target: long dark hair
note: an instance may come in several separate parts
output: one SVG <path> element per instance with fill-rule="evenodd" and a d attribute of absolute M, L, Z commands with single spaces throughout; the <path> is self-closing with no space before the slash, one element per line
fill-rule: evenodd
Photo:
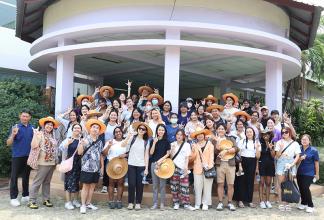
<path fill-rule="evenodd" d="M 141 109 L 137 108 L 134 108 L 131 114 L 130 121 L 130 125 L 134 120 L 134 119 L 133 115 L 134 111 L 140 112 L 138 113 L 140 114 L 139 121 L 143 122 L 144 121 L 143 118 L 143 111 L 142 113 Z"/>
<path fill-rule="evenodd" d="M 183 141 L 186 141 L 186 135 L 184 129 L 178 129 L 175 134 L 176 135 L 180 132 L 181 133 L 183 137 Z"/>
<path fill-rule="evenodd" d="M 165 131 L 164 135 L 163 135 L 162 139 L 167 139 L 167 130 L 165 125 L 163 124 L 158 124 L 156 128 L 156 132 L 155 133 L 156 137 L 158 137 L 158 129 L 161 127 L 163 127 Z"/>
<path fill-rule="evenodd" d="M 115 112 L 117 115 L 116 123 L 118 123 L 118 111 L 114 109 L 112 109 L 109 114 L 107 121 L 108 124 L 110 121 L 110 117 L 113 112 Z"/>
<path fill-rule="evenodd" d="M 162 111 L 164 111 L 164 109 L 163 109 L 165 104 L 168 103 L 170 106 L 170 108 L 169 112 L 172 112 L 172 106 L 171 102 L 167 100 L 168 101 L 165 101 L 162 105 Z"/>
<path fill-rule="evenodd" d="M 122 126 L 118 126 L 116 127 L 115 127 L 113 131 L 114 139 L 116 139 L 115 133 L 117 128 L 118 129 L 122 132 L 122 140 L 123 138 L 123 134 L 124 134 Z"/>
<path fill-rule="evenodd" d="M 78 111 L 72 110 L 69 112 L 69 117 L 71 113 L 74 112 L 76 116 L 76 119 L 78 125 L 80 121 L 80 118 L 77 112 Z M 69 121 L 68 125 L 65 131 L 64 135 L 66 135 L 66 134 L 71 126 L 72 124 L 72 123 L 73 122 Z M 72 126 L 72 131 L 73 129 L 73 127 L 75 126 Z"/>
<path fill-rule="evenodd" d="M 256 139 L 256 135 L 254 129 L 251 127 L 247 127 L 245 130 L 245 137 L 246 135 L 245 144 L 245 148 L 247 149 L 248 138 L 247 137 L 247 130 L 250 129 L 253 131 L 253 144 L 255 144 Z"/>

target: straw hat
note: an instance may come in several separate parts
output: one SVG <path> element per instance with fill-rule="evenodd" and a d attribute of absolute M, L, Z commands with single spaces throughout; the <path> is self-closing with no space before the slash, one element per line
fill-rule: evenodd
<path fill-rule="evenodd" d="M 222 96 L 222 97 L 225 102 L 228 97 L 229 97 L 233 99 L 234 101 L 234 105 L 236 102 L 237 104 L 239 100 L 237 96 L 232 93 L 227 93 Z"/>
<path fill-rule="evenodd" d="M 195 139 L 197 135 L 198 136 L 200 134 L 204 134 L 206 136 L 211 134 L 211 131 L 207 129 L 204 129 L 200 127 L 197 127 L 195 132 L 191 133 L 190 137 L 192 138 L 190 139 Z"/>
<path fill-rule="evenodd" d="M 173 159 L 168 158 L 164 160 L 158 168 L 154 170 L 155 174 L 159 177 L 163 179 L 167 179 L 171 177 L 174 173 L 175 169 L 175 166 L 172 160 Z"/>
<path fill-rule="evenodd" d="M 148 94 L 152 94 L 153 93 L 153 89 L 147 85 L 145 85 L 140 87 L 139 86 L 138 93 L 141 95 L 143 91 L 144 90 L 146 90 L 150 93 Z"/>
<path fill-rule="evenodd" d="M 106 172 L 109 177 L 113 179 L 120 179 L 125 176 L 128 170 L 128 164 L 126 159 L 124 158 L 120 158 L 116 157 L 112 159 L 108 162 L 108 164 L 106 168 Z"/>
<path fill-rule="evenodd" d="M 134 131 L 138 131 L 137 130 L 140 125 L 142 125 L 146 127 L 148 136 L 151 137 L 153 136 L 153 132 L 151 128 L 150 129 L 149 125 L 144 122 L 134 122 L 132 126 Z"/>
<path fill-rule="evenodd" d="M 39 120 L 39 125 L 42 127 L 44 127 L 45 123 L 48 122 L 52 122 L 54 126 L 54 128 L 58 128 L 60 124 L 59 122 L 52 117 L 50 116 L 42 118 Z"/>
<path fill-rule="evenodd" d="M 91 126 L 95 124 L 99 125 L 100 128 L 99 133 L 99 134 L 103 134 L 104 133 L 106 129 L 106 125 L 102 122 L 100 120 L 94 119 L 90 119 L 86 122 L 85 126 L 87 131 L 90 132 L 90 130 Z"/>
<path fill-rule="evenodd" d="M 228 140 L 222 140 L 219 145 L 221 150 L 221 151 L 229 149 L 231 149 L 233 146 L 234 145 L 232 141 Z M 228 153 L 221 159 L 226 160 L 228 160 L 233 158 L 235 155 L 235 153 Z"/>
<path fill-rule="evenodd" d="M 93 102 L 93 100 L 94 100 L 92 96 L 88 95 L 79 95 L 76 100 L 78 105 L 81 105 L 82 101 L 82 100 L 86 98 L 87 99 L 91 102 Z"/>
<path fill-rule="evenodd" d="M 155 94 L 151 94 L 146 98 L 150 101 L 152 101 L 152 99 L 156 98 L 158 101 L 158 105 L 162 105 L 163 103 L 163 97 L 158 94 L 157 94 L 153 93 Z"/>
<path fill-rule="evenodd" d="M 224 106 L 216 104 L 212 104 L 211 106 L 207 107 L 206 111 L 210 113 L 213 109 L 218 109 L 221 113 L 224 109 Z"/>
<path fill-rule="evenodd" d="M 251 117 L 247 112 L 243 111 L 237 111 L 239 112 L 235 112 L 234 114 L 236 117 L 241 116 L 242 116 L 246 117 L 246 121 L 248 121 L 252 118 Z"/>
<path fill-rule="evenodd" d="M 212 103 L 216 103 L 217 99 L 217 98 L 212 95 L 208 95 L 205 99 L 205 103 L 206 102 L 209 100 L 213 101 L 212 102 Z"/>
<path fill-rule="evenodd" d="M 89 118 L 95 116 L 99 117 L 103 115 L 102 113 L 97 111 L 98 110 L 90 110 L 87 114 L 87 118 Z"/>
<path fill-rule="evenodd" d="M 113 97 L 114 95 L 114 89 L 110 86 L 102 86 L 99 91 L 100 94 L 103 98 L 103 94 L 105 90 L 109 90 L 109 97 Z"/>

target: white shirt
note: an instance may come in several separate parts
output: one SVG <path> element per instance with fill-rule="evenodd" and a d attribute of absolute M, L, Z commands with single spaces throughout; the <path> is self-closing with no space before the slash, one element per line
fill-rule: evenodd
<path fill-rule="evenodd" d="M 133 110 L 130 111 L 127 109 L 123 111 L 121 115 L 121 119 L 124 121 L 129 121 L 132 115 L 132 112 Z"/>
<path fill-rule="evenodd" d="M 275 149 L 276 153 L 278 150 L 279 152 L 281 147 L 282 142 L 284 146 L 283 149 L 284 149 L 293 141 L 293 142 L 285 151 L 281 157 L 292 158 L 294 158 L 294 156 L 301 153 L 300 147 L 298 143 L 295 141 L 292 140 L 286 141 L 282 139 L 276 143 Z"/>
<path fill-rule="evenodd" d="M 105 142 L 106 142 L 114 138 L 113 130 L 114 132 L 114 130 L 117 126 L 117 124 L 113 125 L 110 125 L 108 121 L 107 127 L 106 125 L 105 136 Z"/>
<path fill-rule="evenodd" d="M 148 149 L 149 145 L 149 141 L 147 141 L 147 144 L 145 148 L 144 144 L 144 140 L 137 137 L 135 141 L 131 147 L 130 148 L 131 141 L 132 143 L 132 138 L 129 140 L 127 148 L 127 151 L 129 151 L 128 162 L 129 165 L 136 166 L 140 166 L 144 167 L 145 165 L 144 154 L 145 156 L 145 150 Z"/>
<path fill-rule="evenodd" d="M 241 139 L 238 144 L 238 148 L 240 149 L 240 153 L 242 157 L 253 158 L 257 157 L 256 156 L 256 144 L 258 143 L 257 139 L 255 142 L 252 140 L 248 140 L 246 144 L 246 139 Z"/>
<path fill-rule="evenodd" d="M 110 147 L 107 157 L 108 160 L 110 160 L 121 155 L 126 153 L 126 146 L 121 146 L 121 145 L 123 141 L 116 141 L 114 138 L 113 143 L 114 144 Z"/>
<path fill-rule="evenodd" d="M 191 148 L 189 144 L 189 143 L 185 142 L 181 150 L 177 156 L 173 161 L 176 166 L 181 169 L 185 169 L 187 165 L 186 166 L 185 161 L 186 157 L 189 157 L 191 153 Z M 178 145 L 177 141 L 176 141 L 171 144 L 171 158 L 177 153 L 180 147 L 180 145 Z"/>
<path fill-rule="evenodd" d="M 236 143 L 236 144 L 240 143 L 238 142 L 246 138 L 245 133 L 245 131 L 243 131 L 240 133 L 239 134 L 237 130 L 235 131 L 230 132 L 230 134 L 228 135 L 235 137 Z"/>
<path fill-rule="evenodd" d="M 149 120 L 148 123 L 149 127 L 151 128 L 153 133 L 152 137 L 155 137 L 156 131 L 156 127 L 157 129 L 158 124 L 166 124 L 162 121 L 161 123 L 157 123 L 152 120 Z"/>

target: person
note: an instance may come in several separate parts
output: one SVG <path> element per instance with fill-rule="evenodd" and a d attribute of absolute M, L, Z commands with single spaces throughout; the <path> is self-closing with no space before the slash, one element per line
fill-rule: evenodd
<path fill-rule="evenodd" d="M 163 104 L 163 97 L 161 95 L 154 93 L 152 94 L 150 94 L 147 98 L 148 101 L 151 101 L 152 105 L 152 108 L 157 109 L 160 111 L 160 110 L 159 106 Z"/>
<path fill-rule="evenodd" d="M 187 123 L 185 127 L 185 131 L 186 135 L 190 141 L 191 139 L 191 134 L 196 131 L 199 126 L 200 128 L 204 127 L 203 123 L 201 123 L 198 119 L 198 115 L 196 111 L 192 111 L 190 115 L 190 119 Z"/>
<path fill-rule="evenodd" d="M 126 97 L 125 93 L 122 93 L 120 94 L 118 99 L 121 105 L 120 109 L 121 108 L 124 112 L 127 108 L 126 103 Z"/>
<path fill-rule="evenodd" d="M 120 114 L 120 120 L 118 121 L 122 122 L 126 122 L 129 121 L 132 115 L 133 109 L 134 111 L 134 106 L 133 106 L 134 104 L 132 99 L 131 98 L 127 98 L 126 101 L 126 106 L 127 108 L 123 110 L 122 114 Z"/>
<path fill-rule="evenodd" d="M 243 120 L 238 119 L 240 120 L 237 120 L 235 124 L 236 130 L 231 132 L 229 135 L 230 136 L 234 137 L 236 141 L 237 144 L 242 140 L 246 139 L 245 130 L 247 126 L 246 125 Z"/>
<path fill-rule="evenodd" d="M 112 102 L 112 109 L 118 112 L 121 112 L 122 111 L 121 104 L 120 100 L 118 99 L 114 99 Z"/>
<path fill-rule="evenodd" d="M 206 107 L 208 107 L 217 102 L 217 98 L 212 95 L 208 95 L 204 100 L 206 104 Z"/>
<path fill-rule="evenodd" d="M 82 105 L 80 111 L 80 116 L 79 114 L 80 119 L 79 117 L 80 121 L 82 120 L 85 120 L 89 111 L 90 111 L 90 108 L 86 105 Z"/>
<path fill-rule="evenodd" d="M 80 181 L 83 185 L 81 195 L 81 202 L 80 213 L 85 214 L 87 209 L 96 210 L 99 209 L 91 203 L 93 194 L 95 187 L 99 180 L 100 174 L 104 172 L 104 167 L 100 167 L 101 157 L 106 156 L 108 149 L 104 149 L 104 145 L 103 140 L 98 136 L 105 132 L 106 128 L 105 124 L 101 121 L 97 119 L 90 119 L 86 122 L 85 126 L 89 134 L 79 142 L 78 151 L 77 150 L 78 155 L 82 155 L 81 162 L 81 168 Z"/>
<path fill-rule="evenodd" d="M 12 127 L 8 138 L 6 142 L 8 146 L 11 146 L 12 152 L 11 166 L 10 189 L 10 204 L 15 207 L 20 205 L 21 203 L 25 203 L 29 201 L 29 182 L 30 168 L 27 164 L 27 162 L 31 147 L 31 143 L 33 136 L 33 128 L 30 123 L 31 115 L 30 111 L 25 109 L 20 112 L 19 117 L 20 122 Z M 22 178 L 22 195 L 21 202 L 17 199 L 19 191 L 18 190 L 18 178 L 20 175 Z"/>
<path fill-rule="evenodd" d="M 310 184 L 318 180 L 319 180 L 319 154 L 317 149 L 313 146 L 311 146 L 311 138 L 308 134 L 304 134 L 301 139 L 301 155 L 299 161 L 299 165 L 297 173 L 297 181 L 301 196 L 301 204 L 297 207 L 301 210 L 305 210 L 308 213 L 313 213 L 314 209 L 314 205 L 312 201 L 312 197 L 310 189 Z"/>
<path fill-rule="evenodd" d="M 236 209 L 232 201 L 233 197 L 234 190 L 235 168 L 235 156 L 229 160 L 224 157 L 228 154 L 238 154 L 239 148 L 237 147 L 234 139 L 226 136 L 226 126 L 223 124 L 219 124 L 216 128 L 217 133 L 216 142 L 216 148 L 215 146 L 216 151 L 215 155 L 216 157 L 217 177 L 217 181 L 218 185 L 217 187 L 219 202 L 216 209 L 219 211 L 223 210 L 223 206 L 224 184 L 226 177 L 227 186 L 228 190 L 227 194 L 228 198 L 228 207 L 230 211 L 235 211 Z M 222 140 L 227 140 L 233 143 L 231 149 L 226 149 L 222 150 L 220 144 Z"/>
<path fill-rule="evenodd" d="M 182 203 L 184 209 L 192 211 L 196 209 L 190 205 L 190 199 L 189 176 L 189 172 L 188 167 L 189 157 L 191 153 L 191 149 L 190 144 L 186 142 L 186 138 L 184 130 L 178 129 L 175 134 L 176 138 L 176 141 L 172 142 L 170 155 L 175 165 L 175 171 L 173 175 L 170 180 L 170 185 L 173 201 L 173 209 L 177 211 Z"/>
<path fill-rule="evenodd" d="M 125 134 L 134 133 L 135 131 L 133 129 L 132 125 L 137 122 L 141 122 L 145 121 L 143 119 L 143 112 L 138 108 L 134 108 L 132 112 L 132 114 L 130 118 L 129 122 L 125 122 L 124 125 L 124 131 L 123 133 Z M 124 136 L 126 137 L 128 135 Z"/>
<path fill-rule="evenodd" d="M 273 132 L 272 132 L 268 130 L 263 130 L 261 134 L 260 143 L 261 145 L 259 151 L 256 152 L 256 156 L 258 160 L 257 171 L 256 171 L 260 176 L 259 188 L 260 208 L 264 209 L 268 208 L 272 208 L 271 202 L 270 201 L 270 197 L 271 183 L 272 179 L 275 175 L 275 169 L 274 158 L 275 156 L 274 145 L 271 141 L 273 138 Z M 264 186 L 265 188 L 265 197 L 264 194 Z"/>
<path fill-rule="evenodd" d="M 61 114 L 58 115 L 57 120 L 64 126 L 65 132 L 65 136 L 67 137 L 71 137 L 72 135 L 72 127 L 74 124 L 78 124 L 78 120 L 79 120 L 77 112 L 71 108 L 68 108 L 68 109 L 65 113 Z M 69 120 L 65 119 L 66 117 L 67 115 L 69 118 Z"/>
<path fill-rule="evenodd" d="M 244 111 L 250 115 L 252 115 L 253 112 L 251 107 L 250 106 L 250 101 L 248 99 L 244 99 L 243 102 L 243 106 L 242 104 L 241 110 Z"/>
<path fill-rule="evenodd" d="M 142 180 L 146 177 L 148 173 L 149 151 L 149 145 L 148 140 L 152 135 L 153 133 L 151 129 L 146 123 L 142 122 L 137 122 L 132 125 L 134 130 L 138 134 L 133 133 L 129 133 L 124 143 L 127 145 L 128 165 L 128 210 L 133 210 L 131 209 L 140 210 L 141 208 L 141 204 L 143 196 L 143 186 Z M 135 201 L 135 207 L 133 206 Z"/>
<path fill-rule="evenodd" d="M 179 110 L 180 108 L 178 116 L 178 124 L 181 125 L 181 128 L 184 128 L 189 120 L 190 116 L 190 114 L 187 103 L 185 102 L 181 102 L 179 105 Z"/>
<path fill-rule="evenodd" d="M 261 102 L 259 97 L 256 97 L 254 100 L 254 106 L 252 107 L 252 111 L 254 111 L 258 112 L 258 114 L 261 118 Z"/>
<path fill-rule="evenodd" d="M 170 124 L 170 120 L 172 111 L 172 105 L 170 101 L 165 101 L 162 106 L 162 107 L 161 113 L 162 119 L 166 125 L 169 125 Z"/>
<path fill-rule="evenodd" d="M 260 122 L 264 128 L 267 127 L 267 123 L 270 117 L 269 116 L 269 110 L 267 106 L 262 106 L 261 109 L 261 117 Z"/>
<path fill-rule="evenodd" d="M 76 100 L 77 106 L 88 105 L 86 106 L 90 107 L 92 106 L 92 102 L 94 101 L 93 97 L 89 95 L 79 95 Z"/>
<path fill-rule="evenodd" d="M 236 122 L 238 120 L 242 120 L 246 125 L 247 123 L 247 122 L 251 120 L 251 117 L 247 112 L 243 111 L 237 111 L 239 112 L 235 112 L 234 115 L 234 116 L 238 117 L 236 118 Z"/>
<path fill-rule="evenodd" d="M 151 143 L 149 152 L 151 164 L 151 172 L 153 187 L 153 205 L 151 208 L 152 210 L 158 208 L 158 193 L 160 190 L 160 210 L 165 210 L 165 193 L 166 179 L 159 178 L 155 173 L 155 169 L 157 169 L 161 165 L 164 160 L 170 156 L 170 143 L 167 138 L 167 133 L 166 126 L 163 124 L 159 124 L 156 128 L 156 136 Z"/>
<path fill-rule="evenodd" d="M 240 111 L 234 106 L 237 106 L 239 100 L 237 96 L 232 93 L 227 93 L 222 96 L 223 100 L 226 104 L 224 106 L 224 111 L 223 109 L 221 117 L 228 121 L 233 121 L 231 122 L 235 123 L 234 119 L 232 119 L 234 113 Z"/>
<path fill-rule="evenodd" d="M 43 205 L 47 207 L 52 207 L 53 205 L 50 201 L 50 185 L 54 170 L 55 170 L 57 158 L 57 152 L 58 148 L 54 133 L 54 129 L 58 128 L 59 122 L 51 117 L 48 117 L 39 119 L 39 124 L 43 130 L 33 129 L 33 138 L 31 144 L 32 150 L 38 152 L 37 163 L 37 171 L 32 183 L 30 191 L 30 197 L 28 207 L 32 209 L 38 209 L 37 200 L 38 192 L 41 185 L 42 189 Z"/>
<path fill-rule="evenodd" d="M 202 123 L 204 124 L 205 122 L 205 113 L 206 109 L 205 106 L 200 104 L 200 106 L 199 104 L 197 110 L 198 116 L 198 120 Z"/>
<path fill-rule="evenodd" d="M 114 139 L 107 142 L 106 143 L 104 148 L 108 148 L 108 153 L 107 157 L 108 161 L 107 166 L 112 159 L 117 157 L 120 158 L 125 158 L 126 156 L 126 148 L 123 144 L 123 134 L 122 127 L 119 126 L 114 129 L 113 133 L 114 135 Z M 116 209 L 114 208 L 120 209 L 123 207 L 122 200 L 123 193 L 124 189 L 124 177 L 123 177 L 119 179 L 113 179 L 109 176 L 109 184 L 108 191 L 109 199 L 108 206 L 112 209 Z M 114 189 L 117 184 L 117 197 L 114 201 Z"/>
<path fill-rule="evenodd" d="M 60 145 L 60 150 L 64 152 L 63 154 L 66 155 L 66 159 L 70 158 L 74 155 L 73 161 L 73 165 L 71 170 L 65 173 L 64 178 L 64 187 L 66 198 L 65 208 L 69 210 L 73 210 L 75 208 L 80 208 L 81 205 L 78 200 L 78 196 L 80 189 L 79 185 L 81 168 L 81 163 L 79 155 L 75 154 L 80 140 L 82 136 L 82 129 L 81 125 L 77 123 L 71 126 L 72 134 L 71 136 L 66 138 Z"/>
<path fill-rule="evenodd" d="M 210 132 L 211 133 L 210 138 L 214 138 L 216 135 L 216 130 L 215 123 L 212 117 L 213 116 L 207 115 L 205 119 L 205 129 L 208 129 Z"/>
<path fill-rule="evenodd" d="M 273 132 L 273 137 L 271 141 L 273 142 L 277 142 L 281 139 L 282 135 L 281 131 L 276 129 L 275 130 L 274 124 L 275 126 L 275 122 L 274 119 L 270 118 L 269 118 L 267 122 L 267 127 L 266 125 L 265 129 Z"/>
<path fill-rule="evenodd" d="M 193 98 L 189 97 L 187 98 L 185 99 L 187 100 L 185 100 L 187 104 L 188 110 L 189 115 L 190 115 L 192 111 L 196 111 L 196 109 L 194 105 L 194 101 Z"/>
<path fill-rule="evenodd" d="M 144 112 L 144 109 L 147 101 L 147 97 L 151 94 L 153 93 L 153 89 L 149 86 L 145 85 L 140 87 L 139 86 L 138 93 L 140 97 L 138 101 L 137 106 L 140 110 Z"/>
<path fill-rule="evenodd" d="M 169 124 L 166 125 L 167 131 L 168 140 L 171 144 L 172 143 L 175 141 L 176 141 L 176 133 L 179 128 L 179 125 L 177 123 L 178 119 L 178 115 L 175 113 L 171 113 L 170 117 Z"/>
<path fill-rule="evenodd" d="M 95 110 L 103 114 L 105 114 L 106 111 L 108 107 L 107 104 L 106 100 L 103 98 L 99 98 L 98 103 L 98 105 Z"/>
<path fill-rule="evenodd" d="M 150 120 L 151 118 L 150 119 L 151 115 L 151 112 L 153 108 L 153 106 L 151 102 L 152 101 L 146 100 L 146 103 L 144 107 L 143 117 L 144 121 Z"/>
<path fill-rule="evenodd" d="M 248 126 L 253 128 L 256 135 L 256 139 L 259 139 L 260 137 L 259 135 L 264 129 L 263 125 L 258 121 L 259 119 L 259 115 L 258 111 L 253 111 L 251 115 L 251 120 L 247 122 Z"/>
<path fill-rule="evenodd" d="M 154 108 L 150 113 L 150 118 L 151 119 L 147 120 L 147 123 L 153 132 L 153 136 L 155 136 L 156 129 L 159 124 L 164 124 L 164 121 L 163 121 L 159 110 Z"/>
<path fill-rule="evenodd" d="M 194 179 L 195 201 L 195 210 L 199 210 L 202 203 L 202 210 L 208 210 L 208 207 L 212 205 L 212 201 L 211 197 L 212 191 L 213 178 L 206 178 L 204 174 L 204 170 L 208 170 L 214 167 L 214 146 L 209 140 L 205 141 L 205 137 L 210 134 L 209 130 L 198 127 L 195 132 L 191 133 L 191 138 L 192 140 L 196 139 L 197 141 L 192 144 L 192 153 L 190 156 L 194 163 L 193 169 Z"/>
<path fill-rule="evenodd" d="M 278 180 L 279 186 L 282 184 L 281 183 L 285 181 L 286 177 L 285 173 L 287 170 L 291 170 L 291 174 L 292 176 L 296 176 L 296 165 L 299 159 L 301 151 L 298 143 L 292 139 L 292 136 L 291 129 L 287 127 L 286 127 L 281 130 L 282 135 L 282 139 L 277 142 L 276 145 L 275 149 L 277 162 L 276 171 L 276 175 L 278 175 Z M 284 211 L 290 211 L 291 207 L 287 204 L 281 200 L 281 187 L 277 187 L 278 192 L 279 200 L 281 203 L 279 206 L 279 210 Z"/>
<path fill-rule="evenodd" d="M 133 94 L 131 97 L 134 104 L 134 108 L 136 105 L 136 108 L 139 100 L 139 99 L 137 94 Z"/>
<path fill-rule="evenodd" d="M 280 130 L 284 127 L 282 126 L 286 126 L 282 123 L 279 113 L 279 111 L 277 110 L 272 110 L 270 114 L 270 117 L 274 119 L 275 123 L 274 128 L 280 131 L 282 131 Z"/>
<path fill-rule="evenodd" d="M 92 96 L 95 100 L 96 107 L 98 105 L 98 101 L 100 97 L 105 98 L 107 106 L 113 105 L 110 99 L 111 98 L 113 97 L 115 92 L 113 88 L 110 86 L 103 86 L 99 88 L 96 88 L 94 94 Z M 99 95 L 100 93 L 100 96 Z"/>

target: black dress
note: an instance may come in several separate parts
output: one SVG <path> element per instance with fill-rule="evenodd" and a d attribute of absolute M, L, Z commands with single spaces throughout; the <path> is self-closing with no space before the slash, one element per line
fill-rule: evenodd
<path fill-rule="evenodd" d="M 81 163 L 80 156 L 76 153 L 74 157 L 72 170 L 66 173 L 65 174 L 65 178 L 64 185 L 65 191 L 67 191 L 71 193 L 74 193 L 79 192 L 79 185 L 81 169 Z M 68 147 L 67 158 L 70 158 L 76 150 L 78 146 L 79 142 L 79 140 L 75 139 Z"/>

